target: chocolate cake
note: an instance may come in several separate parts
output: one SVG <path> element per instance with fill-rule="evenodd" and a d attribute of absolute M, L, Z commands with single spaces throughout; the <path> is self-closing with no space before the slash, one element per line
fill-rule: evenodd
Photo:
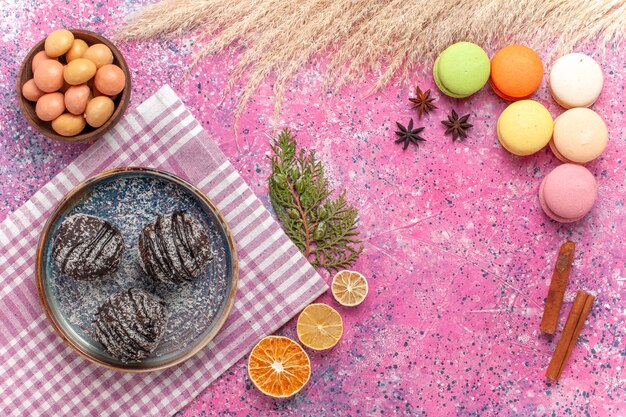
<path fill-rule="evenodd" d="M 121 260 L 124 248 L 123 238 L 119 230 L 106 221 L 95 217 L 82 214 L 77 214 L 69 217 L 64 220 L 55 235 L 53 242 L 53 250 L 52 255 L 55 263 L 62 273 L 79 280 L 94 280 L 109 275 L 117 269 Z"/>
<path fill-rule="evenodd" d="M 96 338 L 110 355 L 124 362 L 138 361 L 146 357 L 156 349 L 164 333 L 167 321 L 167 315 L 164 303 L 157 297 L 140 289 L 132 288 L 126 291 L 119 292 L 110 297 L 98 310 L 93 323 Z"/>
<path fill-rule="evenodd" d="M 143 229 L 139 237 L 138 245 L 141 262 L 146 273 L 152 277 L 166 283 L 180 283 L 197 278 L 205 269 L 212 258 L 209 238 L 204 230 L 202 225 L 196 218 L 185 212 L 178 211 L 160 216 L 152 223 L 147 224 Z"/>

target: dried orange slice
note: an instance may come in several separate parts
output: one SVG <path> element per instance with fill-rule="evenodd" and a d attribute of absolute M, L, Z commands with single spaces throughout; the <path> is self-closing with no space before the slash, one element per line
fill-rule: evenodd
<path fill-rule="evenodd" d="M 310 360 L 307 354 L 299 344 L 287 337 L 275 336 L 266 336 L 251 351 L 248 361 L 248 374 L 254 385 L 265 394 L 277 398 L 291 397 L 298 392 L 306 385 L 310 378 L 311 372 Z"/>
<path fill-rule="evenodd" d="M 346 270 L 342 270 L 337 273 L 332 280 L 331 289 L 333 296 L 337 302 L 344 306 L 356 306 L 363 302 L 368 293 L 368 283 L 365 277 L 358 272 Z"/>
<path fill-rule="evenodd" d="M 331 307 L 325 304 L 311 304 L 302 311 L 297 322 L 297 333 L 300 340 L 305 346 L 315 350 L 322 350 L 332 348 L 340 339 L 343 332 L 343 322 L 341 317 L 337 311 Z"/>

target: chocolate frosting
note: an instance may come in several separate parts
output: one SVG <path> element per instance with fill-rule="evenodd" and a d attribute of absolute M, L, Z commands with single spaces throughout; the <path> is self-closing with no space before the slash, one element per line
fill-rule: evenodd
<path fill-rule="evenodd" d="M 157 297 L 140 289 L 133 288 L 117 293 L 110 297 L 98 310 L 93 323 L 96 338 L 110 355 L 124 362 L 138 361 L 146 357 L 156 349 L 165 331 L 167 316 L 164 302 Z"/>
<path fill-rule="evenodd" d="M 122 235 L 116 228 L 106 221 L 95 217 L 82 214 L 78 214 L 69 217 L 64 220 L 54 237 L 52 255 L 55 263 L 61 272 L 76 279 L 85 280 L 93 280 L 110 274 L 117 270 L 123 254 L 124 246 Z"/>
<path fill-rule="evenodd" d="M 160 216 L 152 223 L 146 225 L 140 235 L 138 244 L 140 256 L 145 272 L 152 277 L 167 283 L 180 283 L 197 278 L 205 269 L 212 258 L 209 238 L 203 228 L 202 224 L 194 217 L 185 212 L 177 211 L 172 213 Z"/>

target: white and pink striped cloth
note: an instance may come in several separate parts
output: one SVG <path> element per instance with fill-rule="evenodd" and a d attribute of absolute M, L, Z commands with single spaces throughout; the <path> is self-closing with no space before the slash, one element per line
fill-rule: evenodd
<path fill-rule="evenodd" d="M 79 157 L 0 224 L 0 416 L 72 415 L 77 416 L 136 415 L 140 416 L 169 415 L 181 408 L 251 349 L 258 340 L 276 330 L 327 289 L 327 285 L 295 247 L 217 146 L 185 107 L 170 87 L 164 86 L 158 92 L 125 116 L 120 123 Z M 38 296 L 35 279 L 35 256 L 39 236 L 50 213 L 63 196 L 78 183 L 106 169 L 131 165 L 152 167 L 171 172 L 199 186 L 218 207 L 228 222 L 234 236 L 239 258 L 240 276 L 236 301 L 227 322 L 214 340 L 195 357 L 169 370 L 145 374 L 134 374 L 111 371 L 87 361 L 72 351 L 53 330 L 46 318 Z"/>

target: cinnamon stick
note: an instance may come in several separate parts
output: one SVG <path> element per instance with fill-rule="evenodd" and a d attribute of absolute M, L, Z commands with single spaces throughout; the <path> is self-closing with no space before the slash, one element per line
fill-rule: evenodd
<path fill-rule="evenodd" d="M 560 312 L 571 269 L 572 262 L 574 257 L 575 245 L 573 241 L 567 241 L 561 246 L 550 284 L 548 295 L 540 327 L 540 331 L 554 335 L 558 324 Z"/>
<path fill-rule="evenodd" d="M 566 364 L 576 343 L 586 319 L 592 307 L 595 297 L 583 291 L 578 291 L 573 305 L 570 311 L 564 328 L 562 333 L 547 369 L 546 376 L 555 381 L 559 379 Z"/>

